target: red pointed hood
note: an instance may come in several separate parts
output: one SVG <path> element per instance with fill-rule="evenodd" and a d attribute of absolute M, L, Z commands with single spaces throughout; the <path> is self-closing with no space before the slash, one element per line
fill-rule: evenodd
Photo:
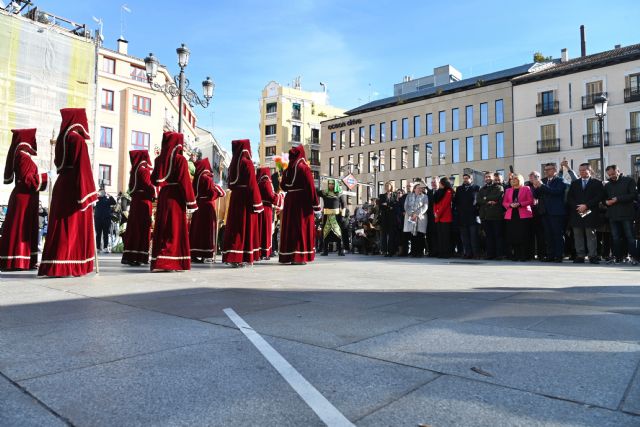
<path fill-rule="evenodd" d="M 139 168 L 142 164 L 146 164 L 151 167 L 151 161 L 150 156 L 148 150 L 131 150 L 129 153 L 130 156 L 131 166 L 129 185 L 129 190 L 131 191 L 135 190 L 136 183 L 137 177 L 137 172 Z"/>
<path fill-rule="evenodd" d="M 20 151 L 24 151 L 32 155 L 37 154 L 36 129 L 15 129 L 11 130 L 12 134 L 12 141 L 7 155 L 4 174 L 4 183 L 9 184 L 14 181 L 15 169 L 15 162 L 16 154 Z"/>
<path fill-rule="evenodd" d="M 154 168 L 154 174 L 156 177 L 156 183 L 165 182 L 172 172 L 172 171 L 176 156 L 183 154 L 183 134 L 175 132 L 164 132 L 163 137 L 160 155 L 156 158 Z"/>
<path fill-rule="evenodd" d="M 229 175 L 228 181 L 231 185 L 238 181 L 239 166 L 241 159 L 245 157 L 251 160 L 251 153 L 250 140 L 246 139 L 241 140 L 236 140 L 232 141 L 232 157 L 229 169 Z"/>
<path fill-rule="evenodd" d="M 301 158 L 306 160 L 306 157 L 304 149 L 302 145 L 300 145 L 296 147 L 292 147 L 289 151 L 289 166 L 291 166 L 295 164 L 297 160 L 301 159 Z"/>
<path fill-rule="evenodd" d="M 284 171 L 282 181 L 284 189 L 285 190 L 293 185 L 297 175 L 299 166 L 302 162 L 306 167 L 306 160 L 304 148 L 300 145 L 301 146 L 294 147 L 289 150 L 289 164 L 286 170 Z"/>
<path fill-rule="evenodd" d="M 202 176 L 212 175 L 210 163 L 208 157 L 200 160 L 195 163 L 195 170 L 194 177 L 192 183 L 194 192 L 198 197 L 198 190 L 200 182 Z"/>
<path fill-rule="evenodd" d="M 66 138 L 69 132 L 74 131 L 81 135 L 85 140 L 90 138 L 88 131 L 88 122 L 85 109 L 83 108 L 66 108 L 60 110 L 62 121 L 55 149 L 55 158 L 54 162 L 59 172 L 65 165 L 64 165 L 66 158 Z"/>
<path fill-rule="evenodd" d="M 271 175 L 269 167 L 261 167 L 260 169 L 259 167 L 257 174 L 257 178 L 258 182 L 259 182 L 264 179 L 270 179 L 270 175 Z"/>

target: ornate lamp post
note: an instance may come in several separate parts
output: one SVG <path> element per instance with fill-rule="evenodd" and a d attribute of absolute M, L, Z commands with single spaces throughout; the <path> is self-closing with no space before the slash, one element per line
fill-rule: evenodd
<path fill-rule="evenodd" d="M 377 175 L 379 164 L 379 158 L 376 153 L 370 158 L 373 162 L 374 170 L 374 189 L 373 193 L 376 199 L 377 198 L 379 197 L 378 190 L 379 190 L 378 185 Z"/>
<path fill-rule="evenodd" d="M 604 183 L 605 177 L 604 152 L 604 118 L 607 114 L 607 110 L 608 100 L 604 95 L 600 95 L 594 99 L 594 113 L 598 119 L 599 127 L 599 138 L 600 160 L 601 178 Z"/>
<path fill-rule="evenodd" d="M 197 103 L 204 108 L 208 107 L 213 96 L 215 85 L 213 81 L 208 76 L 202 83 L 204 100 L 201 99 L 193 90 L 189 88 L 189 80 L 185 77 L 184 70 L 187 66 L 189 61 L 190 53 L 189 49 L 183 44 L 176 50 L 178 57 L 178 64 L 180 68 L 180 74 L 173 77 L 173 82 L 167 81 L 163 86 L 154 81 L 157 75 L 159 63 L 158 59 L 151 53 L 144 59 L 148 83 L 153 90 L 165 93 L 172 97 L 178 97 L 178 107 L 179 111 L 178 116 L 178 132 L 182 133 L 183 99 L 193 108 Z"/>

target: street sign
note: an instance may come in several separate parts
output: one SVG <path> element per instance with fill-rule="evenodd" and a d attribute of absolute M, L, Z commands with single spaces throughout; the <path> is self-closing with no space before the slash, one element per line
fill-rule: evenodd
<path fill-rule="evenodd" d="M 357 179 L 350 173 L 342 179 L 343 183 L 350 189 L 348 190 L 353 190 L 358 183 Z"/>

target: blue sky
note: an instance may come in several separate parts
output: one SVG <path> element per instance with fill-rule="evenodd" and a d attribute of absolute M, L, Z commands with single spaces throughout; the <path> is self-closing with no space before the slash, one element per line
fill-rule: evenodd
<path fill-rule="evenodd" d="M 175 48 L 184 42 L 192 51 L 187 75 L 201 93 L 200 82 L 209 74 L 215 82 L 216 90 L 212 105 L 206 110 L 198 109 L 199 125 L 211 130 L 226 148 L 232 139 L 250 138 L 256 147 L 259 142 L 259 98 L 264 87 L 271 79 L 285 85 L 298 76 L 302 76 L 302 88 L 308 90 L 320 90 L 320 80 L 327 85 L 332 104 L 349 109 L 367 101 L 392 95 L 394 85 L 405 75 L 419 76 L 431 74 L 433 67 L 452 63 L 466 78 L 530 62 L 535 50 L 558 58 L 561 48 L 568 47 L 570 58 L 580 54 L 579 25 L 586 25 L 587 54 L 609 49 L 616 44 L 628 45 L 640 42 L 636 1 L 540 1 L 532 2 L 504 1 L 471 1 L 445 2 L 417 1 L 310 0 L 162 1 L 141 0 L 99 1 L 95 0 L 73 1 L 35 0 L 36 5 L 58 15 L 95 26 L 91 16 L 101 17 L 104 23 L 105 46 L 115 49 L 120 30 L 120 6 L 126 3 L 132 13 L 125 13 L 125 37 L 129 42 L 129 53 L 142 58 L 152 51 L 173 73 L 177 70 Z"/>

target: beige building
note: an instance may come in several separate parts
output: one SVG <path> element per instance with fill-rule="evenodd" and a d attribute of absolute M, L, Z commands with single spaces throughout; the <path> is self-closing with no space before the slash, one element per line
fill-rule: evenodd
<path fill-rule="evenodd" d="M 320 155 L 321 121 L 329 118 L 342 117 L 344 110 L 328 105 L 328 95 L 325 91 L 319 92 L 302 91 L 299 77 L 292 87 L 285 87 L 273 81 L 264 88 L 260 102 L 260 126 L 261 132 L 259 150 L 260 165 L 275 168 L 274 157 L 283 153 L 287 153 L 291 147 L 303 144 L 315 179 L 319 179 L 320 173 Z"/>
<path fill-rule="evenodd" d="M 97 142 L 94 160 L 94 168 L 97 173 L 98 184 L 104 184 L 108 192 L 124 191 L 127 187 L 130 168 L 129 151 L 136 149 L 148 149 L 153 160 L 160 148 L 163 130 L 177 130 L 178 114 L 178 98 L 172 98 L 164 93 L 151 90 L 147 82 L 144 59 L 128 55 L 128 41 L 118 40 L 118 49 L 114 51 L 100 46 L 98 54 L 98 81 L 96 127 L 94 138 Z M 196 116 L 188 104 L 184 102 L 183 115 L 183 130 L 186 144 L 185 151 L 194 145 L 196 138 Z M 157 83 L 161 85 L 173 79 L 165 67 L 161 65 L 158 69 Z"/>
<path fill-rule="evenodd" d="M 561 60 L 544 66 L 538 71 L 513 79 L 514 112 L 515 168 L 524 175 L 533 170 L 541 171 L 543 163 L 552 162 L 558 163 L 565 157 L 576 171 L 580 163 L 589 162 L 599 176 L 600 171 L 599 152 L 599 126 L 593 108 L 594 99 L 602 93 L 608 98 L 608 111 L 604 120 L 605 142 L 604 158 L 605 164 L 616 164 L 623 173 L 631 174 L 637 178 L 640 171 L 640 43 L 570 60 L 564 48 Z"/>
<path fill-rule="evenodd" d="M 432 176 L 452 176 L 456 183 L 460 183 L 463 172 L 496 171 L 503 173 L 513 163 L 512 93 L 511 78 L 536 70 L 539 64 L 528 64 L 522 66 L 424 89 L 366 104 L 347 112 L 345 117 L 322 122 L 321 131 L 322 176 L 339 178 L 351 171 L 360 183 L 372 185 L 357 186 L 355 199 L 350 200 L 350 204 L 360 204 L 383 191 L 383 182 L 392 181 L 397 188 L 418 177 L 430 181 Z M 375 161 L 377 156 L 379 165 L 376 174 Z"/>
<path fill-rule="evenodd" d="M 222 181 L 225 187 L 228 174 L 228 169 L 230 162 L 230 154 L 225 150 L 221 146 L 212 133 L 206 129 L 198 127 L 196 128 L 197 136 L 195 146 L 201 153 L 203 158 L 208 158 L 210 162 L 215 181 L 218 183 Z"/>

